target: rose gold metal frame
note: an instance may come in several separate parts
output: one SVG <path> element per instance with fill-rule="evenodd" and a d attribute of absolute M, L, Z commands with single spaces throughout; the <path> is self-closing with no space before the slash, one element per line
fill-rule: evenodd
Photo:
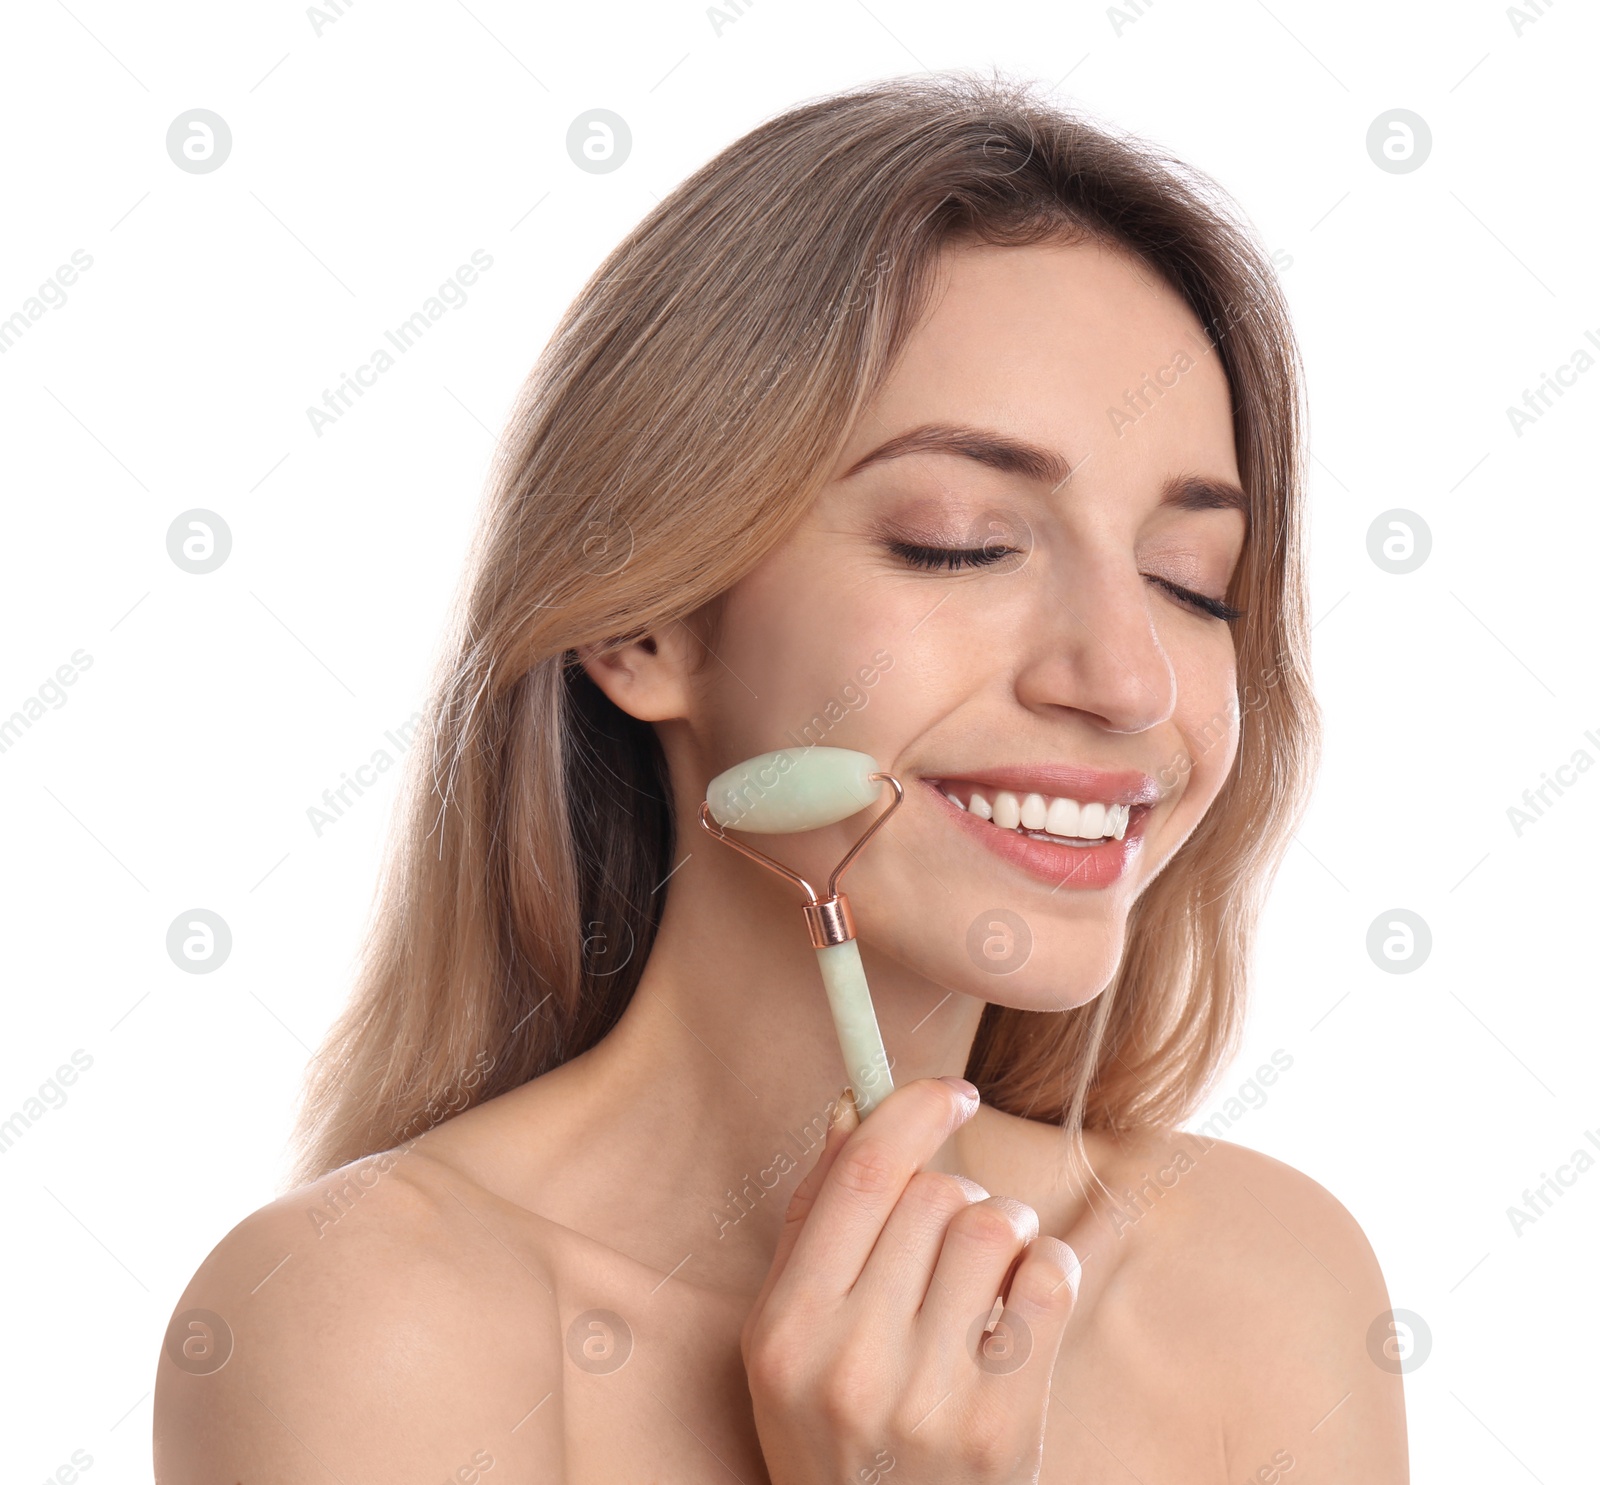
<path fill-rule="evenodd" d="M 895 798 L 858 839 L 829 875 L 826 897 L 820 898 L 814 888 L 803 878 L 766 854 L 731 837 L 711 819 L 709 804 L 703 801 L 700 808 L 700 825 L 713 837 L 800 887 L 808 897 L 803 910 L 813 946 L 820 948 L 855 938 L 855 924 L 848 900 L 838 889 L 839 880 L 869 840 L 903 802 L 904 790 L 899 780 L 887 771 L 877 771 L 866 776 L 871 780 L 886 782 L 895 790 Z"/>

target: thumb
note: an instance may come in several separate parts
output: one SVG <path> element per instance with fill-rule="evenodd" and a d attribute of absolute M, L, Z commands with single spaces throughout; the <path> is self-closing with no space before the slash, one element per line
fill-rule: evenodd
<path fill-rule="evenodd" d="M 752 1320 L 758 1315 L 785 1268 L 807 1217 L 840 1150 L 861 1122 L 851 1089 L 846 1088 L 840 1097 L 822 1149 L 812 1167 L 798 1185 L 790 1199 L 767 1278 L 751 1312 Z"/>

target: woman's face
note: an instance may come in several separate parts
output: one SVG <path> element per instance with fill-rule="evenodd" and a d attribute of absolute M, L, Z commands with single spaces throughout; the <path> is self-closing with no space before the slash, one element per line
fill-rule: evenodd
<path fill-rule="evenodd" d="M 1235 651 L 1229 623 L 1203 608 L 1224 598 L 1245 539 L 1246 518 L 1226 492 L 1238 482 L 1227 379 L 1192 312 L 1147 269 L 1102 246 L 950 249 L 946 287 L 796 535 L 731 590 L 691 726 L 713 772 L 765 751 L 816 744 L 867 751 L 904 783 L 906 800 L 845 878 L 866 952 L 954 991 L 1019 1008 L 1046 1010 L 1080 1004 L 1104 988 L 1117 967 L 1129 907 L 1200 821 L 1229 772 L 1237 747 Z M 763 844 L 818 884 L 874 815 L 868 811 L 832 827 Z M 1113 833 L 1126 811 L 1124 838 L 1086 847 L 1033 837 Z"/>

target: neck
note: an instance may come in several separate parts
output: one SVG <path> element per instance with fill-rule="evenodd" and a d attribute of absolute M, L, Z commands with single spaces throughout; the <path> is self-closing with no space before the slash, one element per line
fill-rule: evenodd
<path fill-rule="evenodd" d="M 666 1270 L 691 1251 L 684 1278 L 753 1294 L 761 1285 L 793 1188 L 813 1162 L 848 1080 L 797 890 L 707 840 L 672 878 L 671 894 L 636 992 L 614 1030 L 594 1048 L 562 1070 L 583 1139 L 603 1154 L 608 1193 L 583 1213 L 584 1220 L 647 1241 L 635 1255 Z M 911 975 L 863 942 L 862 955 L 894 1083 L 964 1071 L 985 1003 Z M 970 1173 L 982 1111 L 929 1163 L 935 1168 Z"/>

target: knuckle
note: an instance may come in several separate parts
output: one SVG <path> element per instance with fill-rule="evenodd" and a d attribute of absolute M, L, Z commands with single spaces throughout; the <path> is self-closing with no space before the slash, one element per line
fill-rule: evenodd
<path fill-rule="evenodd" d="M 841 1432 L 848 1426 L 850 1398 L 840 1379 L 831 1370 L 819 1380 L 813 1402 L 816 1415 L 828 1430 L 836 1433 Z"/>
<path fill-rule="evenodd" d="M 818 1384 L 816 1405 L 828 1425 L 842 1431 L 862 1415 L 865 1401 L 871 1397 L 876 1389 L 881 1362 L 874 1351 L 862 1356 L 847 1353 L 832 1361 Z"/>
<path fill-rule="evenodd" d="M 913 1439 L 917 1437 L 931 1410 L 938 1401 L 939 1393 L 907 1388 L 892 1404 L 887 1415 L 887 1427 L 891 1437 L 902 1439 Z"/>
<path fill-rule="evenodd" d="M 747 1377 L 752 1392 L 757 1395 L 786 1400 L 797 1398 L 804 1381 L 804 1354 L 792 1333 L 777 1325 L 765 1325 L 753 1332 L 744 1345 L 744 1360 Z"/>
<path fill-rule="evenodd" d="M 991 1198 L 985 1201 L 972 1203 L 952 1219 L 951 1229 L 961 1240 L 983 1248 L 1013 1246 L 1019 1241 L 1016 1217 L 1000 1199 Z"/>
<path fill-rule="evenodd" d="M 1059 1318 L 1070 1309 L 1073 1297 L 1064 1276 L 1055 1276 L 1036 1270 L 1025 1274 L 1020 1269 L 1006 1298 L 1006 1306 L 1017 1313 L 1025 1323 L 1034 1324 L 1048 1323 Z"/>
<path fill-rule="evenodd" d="M 751 1344 L 745 1358 L 745 1368 L 750 1389 L 755 1395 L 782 1398 L 792 1394 L 797 1380 L 791 1353 L 787 1353 L 764 1341 Z"/>
<path fill-rule="evenodd" d="M 965 1471 L 984 1479 L 998 1477 L 1018 1462 L 1019 1451 L 1012 1418 L 1009 1413 L 994 1407 L 979 1406 L 966 1422 L 957 1446 L 958 1456 Z"/>
<path fill-rule="evenodd" d="M 965 1208 L 971 1200 L 959 1177 L 939 1171 L 920 1171 L 912 1177 L 901 1200 L 922 1211 L 946 1217 L 952 1216 Z"/>
<path fill-rule="evenodd" d="M 896 1176 L 898 1161 L 894 1147 L 882 1138 L 867 1137 L 853 1141 L 843 1149 L 837 1158 L 831 1173 L 832 1179 L 845 1190 L 862 1197 L 878 1197 L 889 1189 Z"/>
<path fill-rule="evenodd" d="M 1059 1239 L 1045 1235 L 1034 1242 L 1018 1269 L 1007 1297 L 1007 1303 L 1028 1321 L 1058 1322 L 1075 1304 L 1078 1262 L 1071 1248 Z"/>

